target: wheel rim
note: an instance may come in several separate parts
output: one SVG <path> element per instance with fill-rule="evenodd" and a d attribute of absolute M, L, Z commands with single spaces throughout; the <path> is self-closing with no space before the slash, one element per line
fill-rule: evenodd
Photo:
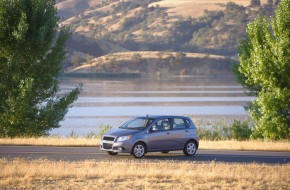
<path fill-rule="evenodd" d="M 134 149 L 134 155 L 137 157 L 142 157 L 144 154 L 145 150 L 143 146 L 141 145 L 136 145 Z"/>
<path fill-rule="evenodd" d="M 196 147 L 194 143 L 193 142 L 189 142 L 191 143 L 188 143 L 187 148 L 187 153 L 191 155 L 193 155 L 195 153 L 196 149 Z"/>

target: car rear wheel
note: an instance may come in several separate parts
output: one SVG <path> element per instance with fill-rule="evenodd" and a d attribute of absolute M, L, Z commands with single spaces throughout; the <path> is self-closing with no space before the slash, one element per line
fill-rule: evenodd
<path fill-rule="evenodd" d="M 141 158 L 145 155 L 146 149 L 146 145 L 145 147 L 144 143 L 137 143 L 133 146 L 132 153 L 135 158 Z"/>
<path fill-rule="evenodd" d="M 117 155 L 119 153 L 116 152 L 108 151 L 108 154 L 111 155 Z"/>
<path fill-rule="evenodd" d="M 191 156 L 195 155 L 195 154 L 197 150 L 197 146 L 195 142 L 193 141 L 188 141 L 185 145 L 184 149 L 183 150 L 183 151 L 186 156 Z"/>

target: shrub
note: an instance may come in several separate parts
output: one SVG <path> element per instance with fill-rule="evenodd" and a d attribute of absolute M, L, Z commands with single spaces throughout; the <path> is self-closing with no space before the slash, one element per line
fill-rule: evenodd
<path fill-rule="evenodd" d="M 210 123 L 206 124 L 210 126 L 206 127 L 196 127 L 198 128 L 199 138 L 203 140 L 227 140 L 231 139 L 231 133 L 230 126 L 225 122 L 221 120 L 222 121 L 215 121 L 214 123 Z"/>
<path fill-rule="evenodd" d="M 70 134 L 69 133 L 68 137 L 73 138 L 78 138 L 79 137 L 77 133 L 73 130 L 72 130 Z"/>
<path fill-rule="evenodd" d="M 251 0 L 251 1 L 250 5 L 255 7 L 256 6 L 260 6 L 261 5 L 261 1 L 259 0 Z"/>
<path fill-rule="evenodd" d="M 85 138 L 90 139 L 94 139 L 97 135 L 92 131 L 91 131 L 88 133 L 87 134 L 85 137 Z"/>
<path fill-rule="evenodd" d="M 232 130 L 232 138 L 238 140 L 246 140 L 250 139 L 250 137 L 252 133 L 252 129 L 253 128 L 249 127 L 249 121 L 243 121 L 243 122 L 238 120 L 234 120 L 231 130 Z"/>
<path fill-rule="evenodd" d="M 233 123 L 228 123 L 222 120 L 218 120 L 220 121 L 215 121 L 212 123 L 207 123 L 208 126 L 202 127 L 200 127 L 202 121 L 197 123 L 199 123 L 197 128 L 198 130 L 199 138 L 203 140 L 229 140 L 233 139 L 238 140 L 246 140 L 250 139 L 253 135 L 253 131 L 249 121 L 246 121 L 234 120 Z"/>
<path fill-rule="evenodd" d="M 106 125 L 101 125 L 100 128 L 99 137 L 101 137 L 107 132 L 111 130 L 112 130 L 112 126 Z"/>

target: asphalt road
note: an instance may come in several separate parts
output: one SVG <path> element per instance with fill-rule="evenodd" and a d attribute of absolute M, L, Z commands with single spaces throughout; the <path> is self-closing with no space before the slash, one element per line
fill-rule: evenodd
<path fill-rule="evenodd" d="M 136 158 L 128 154 L 121 154 L 114 156 L 109 155 L 105 152 L 100 151 L 98 147 L 65 147 L 43 146 L 0 146 L 0 158 L 4 157 L 9 159 L 20 158 L 18 157 L 29 159 L 46 158 L 50 160 L 63 160 L 70 161 L 93 160 L 112 160 L 116 159 L 123 160 L 132 160 Z M 146 154 L 143 160 L 165 160 L 188 161 L 211 161 L 226 162 L 249 163 L 253 163 L 251 162 L 260 163 L 283 164 L 290 163 L 290 152 L 276 152 L 254 151 L 236 151 L 214 150 L 198 150 L 194 157 L 187 157 L 180 151 L 169 152 L 168 154 L 163 154 L 158 152 L 154 153 L 150 153 Z"/>

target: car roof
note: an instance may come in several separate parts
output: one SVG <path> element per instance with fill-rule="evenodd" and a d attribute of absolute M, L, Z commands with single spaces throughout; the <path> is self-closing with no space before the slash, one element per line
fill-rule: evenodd
<path fill-rule="evenodd" d="M 166 118 L 187 118 L 188 120 L 188 117 L 184 116 L 170 115 L 145 115 L 147 116 L 142 116 L 145 117 L 157 119 Z"/>

